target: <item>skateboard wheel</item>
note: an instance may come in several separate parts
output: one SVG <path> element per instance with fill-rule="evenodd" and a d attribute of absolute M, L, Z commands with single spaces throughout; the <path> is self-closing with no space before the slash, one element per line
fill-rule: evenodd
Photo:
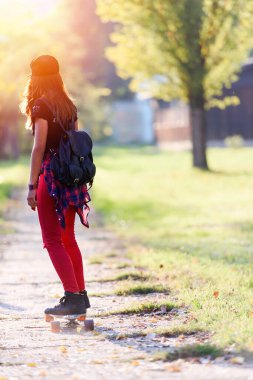
<path fill-rule="evenodd" d="M 48 322 L 52 322 L 54 319 L 54 317 L 48 314 L 45 314 L 45 321 Z"/>
<path fill-rule="evenodd" d="M 88 319 L 84 320 L 84 327 L 85 331 L 90 331 L 94 330 L 94 320 L 92 319 Z"/>
<path fill-rule="evenodd" d="M 79 317 L 76 319 L 79 321 L 85 321 L 86 320 L 86 316 L 84 315 Z"/>
<path fill-rule="evenodd" d="M 54 332 L 60 332 L 60 322 L 58 321 L 52 321 L 51 324 L 51 331 Z"/>

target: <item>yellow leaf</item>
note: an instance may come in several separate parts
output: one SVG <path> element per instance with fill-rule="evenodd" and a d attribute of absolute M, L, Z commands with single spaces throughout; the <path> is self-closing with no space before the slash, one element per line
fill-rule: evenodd
<path fill-rule="evenodd" d="M 67 353 L 68 351 L 67 347 L 63 346 L 62 347 L 61 345 L 60 350 L 62 353 Z"/>
<path fill-rule="evenodd" d="M 139 361 L 135 360 L 131 362 L 131 365 L 134 366 L 139 366 L 140 362 L 139 364 Z"/>
<path fill-rule="evenodd" d="M 27 366 L 32 367 L 36 367 L 37 365 L 37 363 L 33 362 L 29 362 L 31 363 L 27 363 Z"/>
<path fill-rule="evenodd" d="M 182 371 L 181 367 L 180 367 L 176 365 L 169 365 L 165 367 L 167 371 L 172 372 L 180 372 Z"/>
<path fill-rule="evenodd" d="M 237 356 L 239 357 L 233 357 L 230 359 L 230 363 L 235 364 L 243 364 L 245 360 L 243 357 Z"/>
<path fill-rule="evenodd" d="M 80 352 L 88 350 L 85 348 L 78 348 L 79 353 Z"/>

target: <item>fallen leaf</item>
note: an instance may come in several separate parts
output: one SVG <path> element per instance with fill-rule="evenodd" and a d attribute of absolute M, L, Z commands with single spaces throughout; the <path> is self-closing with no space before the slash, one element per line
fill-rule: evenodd
<path fill-rule="evenodd" d="M 104 362 L 100 360 L 92 360 L 91 363 L 94 364 L 104 364 Z"/>
<path fill-rule="evenodd" d="M 31 363 L 27 363 L 27 366 L 32 367 L 36 367 L 37 365 L 37 363 L 33 362 L 29 362 Z"/>
<path fill-rule="evenodd" d="M 219 291 L 214 291 L 213 294 L 214 298 L 216 298 L 216 300 L 219 296 Z"/>
<path fill-rule="evenodd" d="M 170 372 L 181 372 L 182 370 L 182 368 L 178 366 L 174 365 L 168 365 L 170 366 L 166 366 L 165 369 Z"/>
<path fill-rule="evenodd" d="M 55 294 L 50 297 L 56 299 L 61 298 L 62 297 L 58 294 Z"/>
<path fill-rule="evenodd" d="M 45 371 L 41 371 L 39 374 L 39 375 L 44 377 L 47 376 L 47 372 Z"/>
<path fill-rule="evenodd" d="M 132 366 L 139 366 L 140 362 L 139 364 L 139 361 L 135 360 L 130 363 Z"/>
<path fill-rule="evenodd" d="M 62 346 L 59 348 L 62 353 L 67 353 L 68 351 L 67 347 L 63 346 Z"/>
<path fill-rule="evenodd" d="M 244 363 L 245 359 L 243 357 L 237 356 L 239 357 L 233 357 L 229 360 L 231 364 L 238 364 L 240 365 Z"/>

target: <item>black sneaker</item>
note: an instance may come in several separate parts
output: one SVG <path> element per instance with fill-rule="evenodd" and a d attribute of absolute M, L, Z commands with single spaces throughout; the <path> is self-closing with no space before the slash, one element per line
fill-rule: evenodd
<path fill-rule="evenodd" d="M 83 295 L 73 293 L 69 292 L 66 291 L 64 297 L 60 298 L 59 304 L 52 308 L 47 308 L 44 312 L 46 313 L 44 314 L 61 315 L 74 315 L 85 314 L 86 312 L 86 307 L 84 302 Z"/>
<path fill-rule="evenodd" d="M 87 291 L 85 290 L 81 291 L 78 293 L 81 294 L 83 297 L 86 308 L 86 309 L 89 308 L 90 308 L 90 304 L 89 299 L 87 293 Z"/>

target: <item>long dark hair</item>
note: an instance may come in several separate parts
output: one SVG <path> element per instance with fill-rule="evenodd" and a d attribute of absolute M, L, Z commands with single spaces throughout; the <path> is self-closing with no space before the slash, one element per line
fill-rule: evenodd
<path fill-rule="evenodd" d="M 44 96 L 51 104 L 57 118 L 63 121 L 69 120 L 77 113 L 76 107 L 73 102 L 70 96 L 65 87 L 61 76 L 59 72 L 54 72 L 48 74 L 44 74 L 40 67 L 43 75 L 31 75 L 27 83 L 23 94 L 24 98 L 20 106 L 21 112 L 27 116 L 27 120 L 26 127 L 30 129 L 32 128 L 32 123 L 31 119 L 32 109 L 35 100 Z M 41 56 L 36 59 L 36 63 L 41 57 L 49 57 L 57 62 L 55 58 L 51 56 Z M 32 66 L 34 59 L 31 64 L 31 68 Z"/>

